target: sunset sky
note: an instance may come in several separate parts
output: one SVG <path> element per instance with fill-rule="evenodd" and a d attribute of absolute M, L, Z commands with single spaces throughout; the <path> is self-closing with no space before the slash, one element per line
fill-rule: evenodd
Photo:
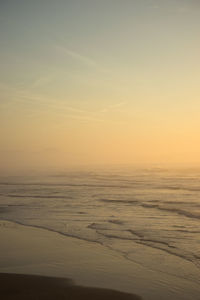
<path fill-rule="evenodd" d="M 200 0 L 195 0 L 33 0 L 0 0 L 0 165 L 2 169 L 31 169 L 62 168 L 71 165 L 96 164 L 173 163 L 200 163 Z"/>

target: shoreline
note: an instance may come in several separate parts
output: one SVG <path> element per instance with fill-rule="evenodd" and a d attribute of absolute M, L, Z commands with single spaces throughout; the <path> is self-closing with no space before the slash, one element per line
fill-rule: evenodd
<path fill-rule="evenodd" d="M 52 230 L 45 229 L 40 227 L 29 225 L 24 225 L 16 222 L 5 220 L 0 220 L 0 274 L 11 274 L 27 276 L 41 276 L 45 278 L 69 278 L 76 284 L 74 286 L 104 289 L 119 291 L 122 293 L 135 294 L 139 295 L 138 291 L 135 291 L 134 286 L 130 288 L 130 281 L 127 285 L 127 279 L 123 282 L 119 282 L 119 274 L 111 276 L 113 266 L 117 266 L 125 260 L 111 250 L 109 251 L 100 244 L 64 235 Z"/>
<path fill-rule="evenodd" d="M 50 230 L 46 230 L 39 227 L 28 225 L 23 225 L 13 222 L 4 220 L 0 220 L 0 273 L 13 274 L 21 274 L 34 275 L 57 278 L 71 278 L 76 285 L 93 288 L 100 288 L 138 295 L 144 299 L 152 300 L 159 299 L 167 300 L 174 299 L 178 300 L 199 299 L 199 285 L 182 278 L 176 278 L 172 275 L 165 273 L 164 269 L 162 273 L 126 259 L 118 253 L 99 244 L 66 236 Z"/>

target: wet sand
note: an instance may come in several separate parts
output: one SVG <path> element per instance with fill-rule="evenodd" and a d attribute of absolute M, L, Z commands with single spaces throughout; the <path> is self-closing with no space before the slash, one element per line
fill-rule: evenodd
<path fill-rule="evenodd" d="M 126 283 L 131 286 L 129 277 L 127 272 L 127 279 L 121 282 L 115 268 L 125 260 L 120 261 L 118 256 L 99 245 L 81 240 L 60 235 L 58 233 L 30 226 L 25 226 L 15 223 L 7 221 L 0 221 L 0 299 L 71 299 L 131 299 L 142 299 L 134 294 L 139 294 L 134 290 L 134 286 L 128 289 Z M 113 276 L 109 275 L 113 272 Z"/>
<path fill-rule="evenodd" d="M 58 300 L 56 299 L 63 300 L 61 299 L 82 300 L 101 300 L 99 299 L 109 300 L 113 299 L 118 300 L 137 300 L 142 299 L 135 295 L 107 289 L 94 288 L 78 286 L 73 284 L 71 280 L 64 279 L 60 278 L 56 278 L 39 276 L 30 275 L 8 274 L 4 274 L 0 273 L 0 298 L 5 300 L 9 300 L 13 299 L 18 300 L 32 299 L 43 300 Z"/>
<path fill-rule="evenodd" d="M 26 293 L 31 291 L 38 293 L 33 299 L 67 299 L 95 299 L 140 299 L 138 298 L 116 298 L 123 294 L 123 297 L 137 294 L 145 300 L 169 300 L 174 299 L 178 300 L 199 299 L 199 284 L 183 278 L 178 278 L 163 272 L 159 272 L 152 270 L 145 266 L 129 260 L 119 253 L 99 244 L 70 237 L 45 229 L 22 225 L 12 222 L 2 220 L 0 223 L 0 271 L 1 275 L 0 280 L 1 292 L 0 299 L 31 299 Z M 12 290 L 17 293 L 14 296 L 8 293 Z M 68 280 L 59 278 L 68 278 L 72 279 L 75 285 Z M 40 276 L 34 277 L 24 275 L 24 274 Z M 122 293 L 114 294 L 114 291 L 121 291 Z M 24 276 L 14 275 L 10 274 L 20 274 Z M 26 286 L 30 287 L 28 292 Z M 72 292 L 74 296 L 69 296 Z M 178 260 L 175 256 L 173 259 Z M 63 294 L 58 296 L 57 293 Z M 48 294 L 51 289 L 50 295 Z"/>

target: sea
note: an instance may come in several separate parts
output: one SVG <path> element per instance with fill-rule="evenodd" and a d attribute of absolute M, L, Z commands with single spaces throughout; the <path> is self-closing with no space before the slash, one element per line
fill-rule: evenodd
<path fill-rule="evenodd" d="M 42 228 L 75 238 L 100 244 L 116 252 L 127 260 L 134 262 L 155 271 L 172 275 L 176 278 L 182 278 L 200 284 L 200 168 L 132 167 L 115 167 L 106 168 L 71 169 L 67 171 L 27 175 L 0 176 L 0 219 L 12 221 L 20 224 Z"/>

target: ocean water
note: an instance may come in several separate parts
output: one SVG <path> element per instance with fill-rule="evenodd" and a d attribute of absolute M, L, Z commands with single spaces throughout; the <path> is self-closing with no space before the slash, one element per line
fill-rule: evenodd
<path fill-rule="evenodd" d="M 53 174 L 32 176 L 0 176 L 0 219 L 13 221 L 21 224 L 39 227 L 58 232 L 61 234 L 101 244 L 115 251 L 126 259 L 142 265 L 152 270 L 188 280 L 200 284 L 200 169 L 133 168 L 120 168 L 88 170 L 77 170 Z"/>

